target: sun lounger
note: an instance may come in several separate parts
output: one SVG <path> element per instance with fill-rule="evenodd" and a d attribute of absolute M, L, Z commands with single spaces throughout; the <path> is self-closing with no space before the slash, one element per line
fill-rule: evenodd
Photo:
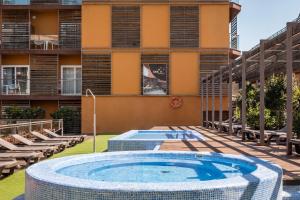
<path fill-rule="evenodd" d="M 52 146 L 57 147 L 57 151 L 60 152 L 62 152 L 65 148 L 68 143 L 66 142 L 49 143 L 34 142 L 26 138 L 25 138 L 18 134 L 12 134 L 12 138 L 13 137 L 20 142 L 26 145 L 33 146 L 37 146 L 50 147 L 48 146 L 52 147 L 54 147 Z"/>
<path fill-rule="evenodd" d="M 79 143 L 82 143 L 87 136 L 85 135 L 71 135 L 63 136 L 59 135 L 52 131 L 48 129 L 43 129 L 45 133 L 46 133 L 52 137 L 55 138 L 61 138 L 72 139 L 76 138 L 74 139 L 79 139 Z"/>
<path fill-rule="evenodd" d="M 283 136 L 286 136 L 286 132 L 280 131 L 282 130 L 277 131 L 265 130 L 264 133 L 265 139 L 265 143 L 268 145 L 270 145 L 271 141 L 274 140 L 278 141 L 279 138 Z M 245 138 L 249 140 L 258 141 L 256 140 L 260 139 L 260 131 L 258 130 L 254 130 L 247 128 L 244 132 L 243 134 L 245 134 Z"/>
<path fill-rule="evenodd" d="M 71 139 L 57 138 L 50 138 L 40 133 L 35 131 L 31 131 L 30 133 L 39 139 L 44 141 L 45 142 L 68 142 L 69 144 L 69 146 L 74 146 L 76 145 L 78 140 L 76 141 L 75 139 Z"/>
<path fill-rule="evenodd" d="M 53 155 L 55 150 L 58 148 L 56 147 L 48 147 L 30 146 L 22 146 L 22 147 L 14 145 L 15 144 L 10 143 L 5 140 L 1 138 L 0 139 L 0 145 L 7 149 L 11 150 L 12 151 L 34 151 L 43 152 L 46 157 L 49 157 Z"/>
<path fill-rule="evenodd" d="M 8 159 L 8 158 L 12 159 L 21 160 L 25 161 L 27 165 L 29 165 L 37 162 L 41 160 L 44 156 L 42 152 L 37 152 L 31 151 L 33 152 L 28 151 L 24 152 L 20 151 L 21 152 L 15 151 L 11 151 L 7 150 L 9 151 L 0 151 L 0 158 L 4 158 Z"/>
<path fill-rule="evenodd" d="M 300 154 L 300 139 L 291 139 L 290 142 L 291 145 L 294 146 L 295 146 L 295 152 L 298 154 Z"/>
<path fill-rule="evenodd" d="M 13 174 L 15 169 L 18 167 L 18 162 L 14 159 L 0 159 L 0 175 L 3 176 L 3 175 L 5 176 Z"/>

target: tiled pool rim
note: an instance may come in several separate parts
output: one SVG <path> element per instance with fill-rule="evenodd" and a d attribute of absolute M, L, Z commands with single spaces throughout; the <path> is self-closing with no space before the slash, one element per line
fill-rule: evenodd
<path fill-rule="evenodd" d="M 183 132 L 190 133 L 199 138 L 200 139 L 188 139 L 185 141 L 194 141 L 205 140 L 205 137 L 198 132 L 193 130 L 131 130 L 129 131 L 108 140 L 108 150 L 109 152 L 116 151 L 133 151 L 150 150 L 154 150 L 156 146 L 161 145 L 164 141 L 168 140 L 169 141 L 182 141 L 182 139 L 131 139 L 130 137 L 134 135 L 144 131 L 149 132 Z"/>
<path fill-rule="evenodd" d="M 229 199 L 233 200 L 244 199 L 251 199 L 255 200 L 268 199 L 282 199 L 281 195 L 282 191 L 282 169 L 278 166 L 261 160 L 256 158 L 242 156 L 211 153 L 185 152 L 163 152 L 138 151 L 134 152 L 111 152 L 107 153 L 83 155 L 60 158 L 41 162 L 30 167 L 26 171 L 26 187 L 25 200 L 32 200 L 49 199 L 54 200 L 83 200 L 87 199 L 92 200 L 119 200 L 123 199 L 140 200 L 145 199 L 180 200 L 185 199 L 194 200 L 205 199 L 216 200 Z M 107 159 L 120 156 L 142 156 L 140 155 L 159 156 L 200 156 L 211 155 L 220 158 L 236 159 L 256 164 L 257 169 L 251 173 L 246 175 L 219 180 L 204 181 L 200 183 L 191 182 L 177 183 L 116 183 L 95 181 L 87 180 L 64 176 L 56 173 L 56 170 L 67 166 L 89 162 L 98 161 L 102 159 Z"/>

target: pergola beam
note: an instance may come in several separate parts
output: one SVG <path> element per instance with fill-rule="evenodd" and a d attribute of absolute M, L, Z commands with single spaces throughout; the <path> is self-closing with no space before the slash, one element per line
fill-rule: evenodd
<path fill-rule="evenodd" d="M 265 54 L 264 50 L 265 42 L 266 41 L 262 40 L 260 42 L 260 61 L 259 65 L 260 81 L 260 116 L 259 114 L 260 122 L 260 144 L 263 145 L 265 144 L 265 139 L 264 135 L 265 127 L 265 115 L 264 117 L 265 109 L 265 93 L 264 89 L 265 81 Z"/>
<path fill-rule="evenodd" d="M 292 153 L 292 147 L 290 143 L 291 137 L 292 139 L 293 119 L 293 106 L 292 102 L 293 90 L 293 61 L 292 42 L 292 38 L 294 23 L 287 23 L 287 27 L 286 52 L 286 57 L 287 63 L 286 61 L 287 81 L 287 107 L 287 155 L 291 155 Z"/>
<path fill-rule="evenodd" d="M 219 132 L 223 131 L 222 130 L 221 125 L 222 127 L 223 117 L 223 72 L 222 74 L 223 70 L 223 66 L 220 66 L 219 77 Z"/>
<path fill-rule="evenodd" d="M 232 108 L 233 110 L 232 95 L 232 63 L 231 61 L 229 65 L 228 66 L 229 74 L 228 87 L 229 85 L 228 90 L 228 102 L 229 118 L 229 134 L 232 135 L 233 133 L 232 129 L 233 127 L 233 119 L 232 121 L 233 116 L 233 112 Z"/>
<path fill-rule="evenodd" d="M 247 96 L 246 87 L 246 64 L 247 66 L 246 59 L 246 52 L 243 52 L 242 59 L 242 108 L 241 112 L 242 124 L 242 138 L 243 140 L 247 139 L 245 138 L 246 120 L 246 94 Z"/>

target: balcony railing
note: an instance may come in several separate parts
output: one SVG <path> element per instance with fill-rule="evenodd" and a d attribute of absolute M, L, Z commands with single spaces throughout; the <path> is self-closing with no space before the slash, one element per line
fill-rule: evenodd
<path fill-rule="evenodd" d="M 29 95 L 30 93 L 30 80 L 28 79 L 2 79 L 1 82 L 1 91 L 2 95 Z"/>
<path fill-rule="evenodd" d="M 46 5 L 44 4 L 49 5 L 80 5 L 82 4 L 82 0 L 2 0 L 2 4 L 5 5 Z"/>
<path fill-rule="evenodd" d="M 58 35 L 31 35 L 31 49 L 35 49 L 50 50 L 58 49 L 59 48 L 59 44 Z"/>
<path fill-rule="evenodd" d="M 8 96 L 13 95 L 45 95 L 54 96 L 58 95 L 69 96 L 80 96 L 82 93 L 82 80 L 78 78 L 76 79 L 64 79 L 57 81 L 53 82 L 53 80 L 52 79 L 38 78 L 32 78 L 32 81 L 28 79 L 2 79 L 0 83 L 1 88 L 0 95 Z M 31 82 L 33 82 L 36 85 L 32 85 L 32 88 L 30 88 Z M 41 84 L 37 85 L 35 83 L 39 83 Z"/>

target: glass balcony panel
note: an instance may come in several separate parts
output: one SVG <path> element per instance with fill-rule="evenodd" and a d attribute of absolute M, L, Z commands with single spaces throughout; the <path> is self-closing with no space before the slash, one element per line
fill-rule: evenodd
<path fill-rule="evenodd" d="M 30 0 L 3 0 L 3 5 L 29 5 L 30 4 Z"/>
<path fill-rule="evenodd" d="M 62 82 L 62 95 L 81 95 L 81 79 L 64 79 L 60 82 Z"/>

